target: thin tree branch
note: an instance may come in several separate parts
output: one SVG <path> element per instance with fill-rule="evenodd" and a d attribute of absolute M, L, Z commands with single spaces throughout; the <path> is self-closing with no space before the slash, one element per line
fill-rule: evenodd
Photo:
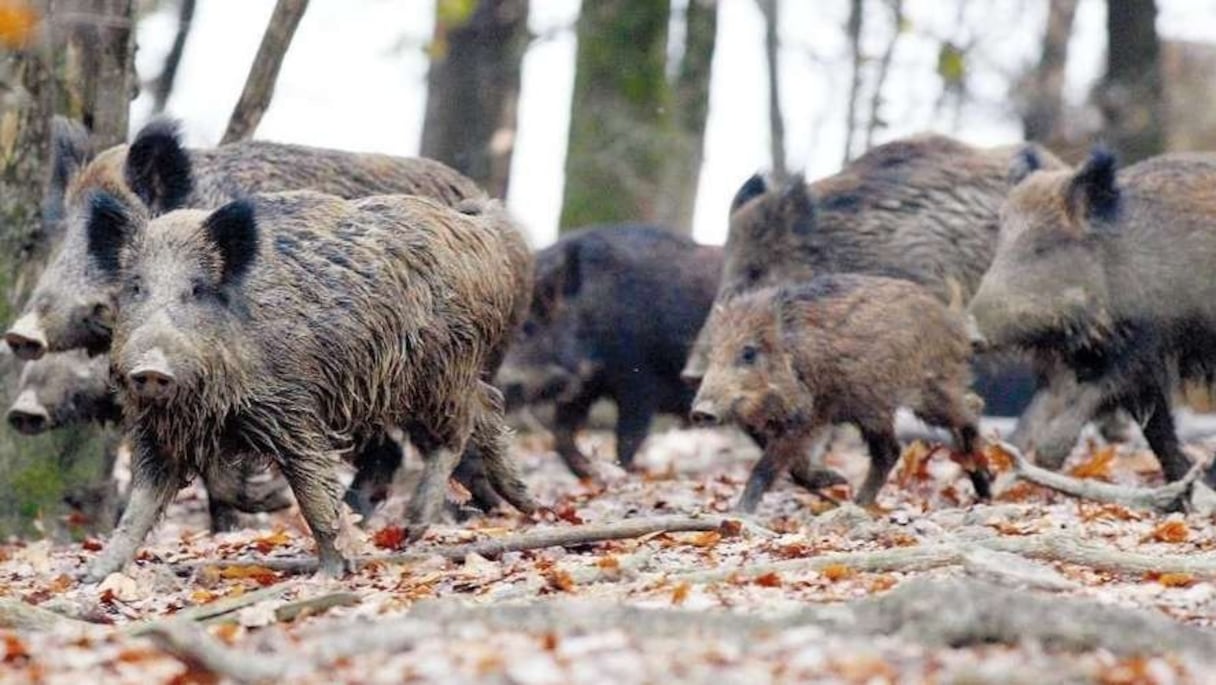
<path fill-rule="evenodd" d="M 278 0 L 255 58 L 240 98 L 231 116 L 221 144 L 225 144 L 250 138 L 254 133 L 262 117 L 270 104 L 280 68 L 291 41 L 308 5 L 308 0 Z"/>

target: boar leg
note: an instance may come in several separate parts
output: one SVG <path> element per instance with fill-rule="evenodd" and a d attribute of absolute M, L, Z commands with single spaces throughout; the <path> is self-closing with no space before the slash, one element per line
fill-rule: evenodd
<path fill-rule="evenodd" d="M 447 440 L 426 430 L 411 431 L 411 440 L 423 455 L 424 469 L 407 509 L 407 519 L 410 539 L 415 540 L 421 537 L 429 524 L 439 521 L 445 506 L 448 483 L 455 470 L 465 446 L 469 443 L 467 431 L 454 440 Z M 476 407 L 471 411 L 476 414 Z"/>
<path fill-rule="evenodd" d="M 342 498 L 354 511 L 362 516 L 362 522 L 366 523 L 378 504 L 386 498 L 393 478 L 402 463 L 401 447 L 386 434 L 382 434 L 367 442 L 355 457 L 356 475 Z"/>
<path fill-rule="evenodd" d="M 586 423 L 592 403 L 590 396 L 579 396 L 572 401 L 559 403 L 555 408 L 554 427 L 555 449 L 572 473 L 581 479 L 595 479 L 598 473 L 592 461 L 578 449 L 575 438 L 579 429 Z"/>
<path fill-rule="evenodd" d="M 978 421 L 975 415 L 967 406 L 962 396 L 951 388 L 932 383 L 922 392 L 923 406 L 915 408 L 915 413 L 927 423 L 949 429 L 953 435 L 957 449 L 955 453 L 973 485 L 977 497 L 983 500 L 991 500 L 991 478 L 985 465 L 985 460 L 981 452 L 982 444 L 977 427 Z"/>
<path fill-rule="evenodd" d="M 801 458 L 794 458 L 790 465 L 790 475 L 794 483 L 813 493 L 836 485 L 847 484 L 847 479 L 837 472 L 822 465 L 822 455 L 827 449 L 833 435 L 833 430 L 824 430 L 819 440 L 815 441 L 808 453 Z"/>
<path fill-rule="evenodd" d="M 308 454 L 284 454 L 280 462 L 282 471 L 295 496 L 302 515 L 308 524 L 316 541 L 320 572 L 325 576 L 340 577 L 348 570 L 348 563 L 337 549 L 335 543 L 339 526 L 339 485 L 334 476 L 331 457 L 322 452 Z"/>
<path fill-rule="evenodd" d="M 1144 425 L 1143 430 L 1145 438 L 1159 461 L 1167 481 L 1176 481 L 1185 476 L 1192 466 L 1192 462 L 1181 449 L 1177 436 L 1172 413 L 1172 407 L 1167 393 L 1159 387 L 1145 389 L 1135 407 Z"/>
<path fill-rule="evenodd" d="M 104 550 L 88 566 L 85 576 L 86 582 L 97 582 L 114 572 L 118 572 L 133 559 L 138 548 L 179 489 L 183 480 L 177 471 L 169 467 L 171 460 L 163 458 L 149 445 L 138 445 L 133 465 L 133 479 L 127 503 L 119 522 Z"/>
<path fill-rule="evenodd" d="M 530 495 L 516 464 L 509 456 L 508 434 L 503 413 L 502 395 L 496 388 L 483 382 L 480 386 L 482 398 L 470 439 L 470 445 L 479 453 L 484 472 L 494 490 L 519 511 L 526 514 L 532 513 L 538 505 Z"/>
<path fill-rule="evenodd" d="M 653 397 L 648 388 L 639 387 L 617 399 L 618 415 L 615 431 L 618 461 L 625 470 L 632 470 L 636 454 L 649 433 L 655 409 Z"/>
<path fill-rule="evenodd" d="M 865 480 L 855 496 L 855 503 L 861 506 L 869 506 L 875 503 L 877 495 L 886 482 L 890 472 L 898 461 L 901 450 L 893 429 L 893 419 L 882 428 L 874 428 L 862 425 L 858 426 L 869 451 L 871 461 Z"/>
<path fill-rule="evenodd" d="M 738 512 L 751 514 L 756 510 L 764 493 L 768 491 L 775 479 L 793 463 L 800 459 L 806 459 L 811 447 L 821 438 L 824 427 L 818 426 L 809 431 L 798 434 L 781 436 L 767 441 L 761 458 L 753 468 L 750 474 L 743 493 L 733 509 Z"/>
<path fill-rule="evenodd" d="M 453 478 L 470 492 L 472 504 L 483 512 L 488 513 L 496 509 L 500 505 L 502 500 L 491 484 L 486 472 L 486 466 L 481 454 L 477 449 L 470 444 L 459 461 L 453 473 Z"/>

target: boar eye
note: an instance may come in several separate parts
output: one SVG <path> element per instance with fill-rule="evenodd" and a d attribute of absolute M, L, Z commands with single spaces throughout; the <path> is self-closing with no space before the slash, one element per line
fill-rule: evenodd
<path fill-rule="evenodd" d="M 760 280 L 763 274 L 760 268 L 753 265 L 746 270 L 746 279 L 749 284 L 755 284 Z"/>
<path fill-rule="evenodd" d="M 126 292 L 129 297 L 136 297 L 142 294 L 142 290 L 140 280 L 137 278 L 133 278 L 126 283 Z"/>
<path fill-rule="evenodd" d="M 753 345 L 746 345 L 739 352 L 738 360 L 741 365 L 750 366 L 754 364 L 757 360 L 759 353 L 758 349 Z"/>
<path fill-rule="evenodd" d="M 200 281 L 194 281 L 191 294 L 194 299 L 202 299 L 207 293 L 207 285 Z"/>
<path fill-rule="evenodd" d="M 537 333 L 538 325 L 533 320 L 529 319 L 522 324 L 522 332 L 525 337 L 532 337 Z"/>

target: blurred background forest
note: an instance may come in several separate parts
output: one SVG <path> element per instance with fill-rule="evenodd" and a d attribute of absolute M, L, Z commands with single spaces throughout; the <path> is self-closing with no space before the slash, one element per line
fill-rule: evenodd
<path fill-rule="evenodd" d="M 1102 139 L 1129 162 L 1167 150 L 1216 149 L 1216 115 L 1210 86 L 1216 78 L 1216 2 L 1204 0 L 815 0 L 519 0 L 0 0 L 0 319 L 10 321 L 57 236 L 40 218 L 39 205 L 50 173 L 49 116 L 60 113 L 87 123 L 99 148 L 118 143 L 158 113 L 180 117 L 188 144 L 203 147 L 248 137 L 440 159 L 504 198 L 538 248 L 563 229 L 616 220 L 655 222 L 711 243 L 725 240 L 728 203 L 739 183 L 757 170 L 824 176 L 875 144 L 923 130 L 937 130 L 983 146 L 1038 139 L 1071 161 Z M 4 427 L 0 436 L 0 481 L 15 485 L 0 509 L 30 517 L 58 498 L 70 474 L 44 455 L 89 452 L 99 438 L 92 429 L 68 430 L 18 444 Z"/>

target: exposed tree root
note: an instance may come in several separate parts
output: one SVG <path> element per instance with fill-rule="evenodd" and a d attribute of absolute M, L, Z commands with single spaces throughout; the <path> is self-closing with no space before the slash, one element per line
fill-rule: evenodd
<path fill-rule="evenodd" d="M 0 628 L 22 630 L 50 630 L 68 626 L 72 626 L 95 629 L 101 627 L 95 624 L 69 617 L 25 602 L 18 599 L 0 599 Z"/>
<path fill-rule="evenodd" d="M 996 536 L 968 537 L 954 542 L 862 552 L 837 553 L 765 563 L 756 563 L 669 576 L 670 580 L 694 583 L 710 583 L 736 578 L 752 578 L 771 573 L 792 574 L 821 571 L 829 567 L 841 567 L 861 572 L 898 572 L 921 571 L 945 566 L 960 565 L 976 568 L 975 550 L 984 549 L 1046 561 L 1080 565 L 1115 573 L 1138 575 L 1149 573 L 1183 573 L 1201 577 L 1216 578 L 1216 554 L 1152 555 L 1121 551 L 1083 541 L 1072 536 L 1058 535 L 1035 535 L 1023 537 Z M 1026 579 L 1022 584 L 1032 586 L 1036 584 Z"/>
<path fill-rule="evenodd" d="M 1199 480 L 1204 468 L 1204 464 L 1197 464 L 1184 478 L 1157 488 L 1140 488 L 1120 486 L 1089 479 L 1079 479 L 1039 467 L 1029 462 L 1017 447 L 1002 441 L 998 446 L 1011 457 L 1017 475 L 1024 480 L 1076 497 L 1107 503 L 1113 503 L 1135 509 L 1164 513 L 1184 510 L 1205 515 L 1213 513 L 1213 502 L 1212 491 Z"/>
<path fill-rule="evenodd" d="M 421 602 L 405 617 L 373 623 L 357 622 L 310 633 L 291 654 L 271 655 L 229 648 L 194 624 L 171 620 L 150 633 L 160 646 L 193 666 L 239 681 L 272 680 L 321 668 L 338 659 L 369 652 L 408 650 L 423 639 L 467 633 L 475 625 L 489 632 L 511 631 L 568 634 L 621 631 L 637 639 L 694 639 L 707 636 L 739 643 L 743 650 L 762 637 L 793 628 L 820 627 L 830 636 L 892 636 L 927 647 L 1036 643 L 1061 651 L 1080 652 L 1102 649 L 1119 656 L 1179 654 L 1207 663 L 1216 652 L 1216 632 L 1175 622 L 1156 612 L 1107 605 L 1096 601 L 1014 589 L 974 580 L 910 580 L 884 596 L 800 611 L 774 619 L 721 611 L 694 611 L 675 609 L 645 609 L 615 604 L 558 601 L 517 605 L 467 606 L 449 601 Z"/>

